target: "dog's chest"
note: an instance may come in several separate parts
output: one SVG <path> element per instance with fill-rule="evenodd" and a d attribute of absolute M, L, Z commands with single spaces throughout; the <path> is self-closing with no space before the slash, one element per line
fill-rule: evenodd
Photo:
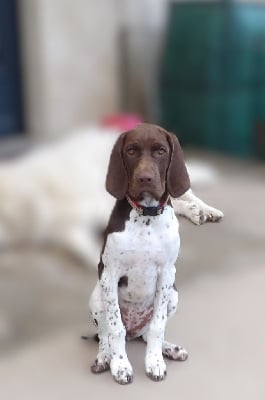
<path fill-rule="evenodd" d="M 156 270 L 165 266 L 174 264 L 178 255 L 179 243 L 178 222 L 176 218 L 172 207 L 166 206 L 162 215 L 153 217 L 145 216 L 139 216 L 135 209 L 130 212 L 129 220 L 125 224 L 125 229 L 121 232 L 115 232 L 108 235 L 103 256 L 103 262 L 105 266 L 116 268 L 121 275 L 126 274 L 134 275 L 139 273 L 141 275 L 149 274 L 151 279 Z"/>
<path fill-rule="evenodd" d="M 158 277 L 162 270 L 164 275 L 168 277 L 168 287 L 172 286 L 174 281 L 175 269 L 174 265 L 178 255 L 179 247 L 179 243 L 178 222 L 175 216 L 174 211 L 169 205 L 164 210 L 163 214 L 155 217 L 139 216 L 135 210 L 131 211 L 129 220 L 126 222 L 124 231 L 112 233 L 108 237 L 102 259 L 106 269 L 111 268 L 118 281 L 121 278 L 121 284 L 118 290 L 119 305 L 123 322 L 126 328 L 127 336 L 132 337 L 139 335 L 152 318 Z"/>

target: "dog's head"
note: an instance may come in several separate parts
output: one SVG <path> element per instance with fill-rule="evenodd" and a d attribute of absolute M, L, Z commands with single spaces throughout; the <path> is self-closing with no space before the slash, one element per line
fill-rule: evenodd
<path fill-rule="evenodd" d="M 127 195 L 137 201 L 141 201 L 146 194 L 159 201 L 165 193 L 169 194 L 173 197 L 178 197 L 185 193 L 190 187 L 190 183 L 183 156 L 177 137 L 158 126 L 149 124 L 141 124 L 132 130 L 121 134 L 114 146 L 111 154 L 106 182 L 107 191 L 117 199 L 121 200 Z"/>

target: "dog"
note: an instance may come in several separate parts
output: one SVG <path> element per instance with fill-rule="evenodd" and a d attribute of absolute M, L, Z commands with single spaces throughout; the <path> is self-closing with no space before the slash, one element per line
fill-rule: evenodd
<path fill-rule="evenodd" d="M 65 249 L 70 254 L 87 266 L 96 268 L 102 243 L 100 233 L 103 229 L 109 217 L 109 210 L 114 206 L 114 198 L 104 190 L 104 182 L 110 153 L 113 146 L 120 134 L 119 130 L 98 126 L 92 126 L 77 129 L 61 138 L 50 141 L 24 154 L 17 158 L 1 161 L 0 166 L 0 249 L 13 246 L 18 244 L 49 245 Z M 184 195 L 172 200 L 176 213 L 184 216 L 199 225 L 209 220 L 219 220 L 224 215 L 219 211 L 209 206 L 196 197 L 192 192 L 188 191 Z M 194 167 L 191 173 L 195 185 L 198 177 L 193 174 Z"/>
<path fill-rule="evenodd" d="M 34 148 L 19 157 L 1 161 L 0 166 L 0 250 L 21 244 L 40 245 L 47 245 L 61 249 L 65 249 L 69 254 L 86 266 L 96 268 L 101 246 L 101 233 L 109 216 L 109 211 L 113 205 L 113 198 L 104 191 L 105 170 L 106 172 L 110 152 L 119 134 L 116 130 L 94 126 L 86 128 L 79 128 L 61 138 L 57 138 L 41 144 L 35 144 Z"/>
<path fill-rule="evenodd" d="M 190 181 L 179 142 L 176 136 L 157 126 L 149 124 L 141 124 L 134 129 L 122 134 L 118 139 L 111 153 L 106 182 L 106 189 L 115 198 L 116 202 L 105 231 L 104 242 L 98 267 L 98 280 L 89 301 L 92 317 L 98 331 L 99 351 L 96 359 L 91 368 L 92 372 L 99 373 L 110 369 L 113 377 L 120 384 L 127 384 L 133 381 L 133 370 L 127 356 L 125 347 L 126 339 L 134 339 L 140 337 L 146 342 L 145 370 L 148 377 L 155 381 L 162 381 L 166 375 L 166 366 L 163 356 L 176 361 L 185 361 L 189 355 L 183 347 L 165 341 L 164 336 L 167 320 L 173 316 L 177 308 L 178 294 L 175 285 L 175 265 L 180 247 L 179 226 L 170 198 L 177 198 L 184 204 L 181 212 L 191 218 L 192 211 L 197 207 L 197 198 L 191 192 Z M 199 213 L 198 217 L 203 223 L 207 213 Z M 221 217 L 213 213 L 209 218 L 215 220 Z M 184 205 L 190 203 L 190 208 Z"/>

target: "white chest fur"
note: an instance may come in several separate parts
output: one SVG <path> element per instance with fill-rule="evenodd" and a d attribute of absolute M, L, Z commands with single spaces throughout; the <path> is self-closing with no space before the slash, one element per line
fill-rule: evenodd
<path fill-rule="evenodd" d="M 161 267 L 163 264 L 174 263 L 177 257 L 179 249 L 179 242 L 178 221 L 171 206 L 166 206 L 162 215 L 153 217 L 147 216 L 139 216 L 137 212 L 133 209 L 130 213 L 129 219 L 125 224 L 125 229 L 121 232 L 116 232 L 109 234 L 107 240 L 103 256 L 103 262 L 105 266 L 115 263 L 116 267 L 128 264 L 132 267 L 137 266 L 143 258 L 148 262 Z"/>
<path fill-rule="evenodd" d="M 123 276 L 128 277 L 128 288 L 120 290 L 120 295 L 125 297 L 130 296 L 132 301 L 139 301 L 154 295 L 156 281 L 161 269 L 168 268 L 172 270 L 178 255 L 180 242 L 178 228 L 179 226 L 172 207 L 166 206 L 162 215 L 153 217 L 145 216 L 139 216 L 137 212 L 133 209 L 130 213 L 129 220 L 126 222 L 124 231 L 111 233 L 108 237 L 102 258 L 105 268 L 109 269 L 113 269 L 113 275 L 118 279 Z"/>
<path fill-rule="evenodd" d="M 109 234 L 107 240 L 102 260 L 110 278 L 117 283 L 116 288 L 120 278 L 125 277 L 125 284 L 118 288 L 118 300 L 121 314 L 128 336 L 132 337 L 137 336 L 143 331 L 152 317 L 157 289 L 158 279 L 163 275 L 165 283 L 169 289 L 173 285 L 175 277 L 175 262 L 178 255 L 180 242 L 178 230 L 179 226 L 172 207 L 166 206 L 162 215 L 153 217 L 145 216 L 139 216 L 137 212 L 133 209 L 130 213 L 129 219 L 125 225 L 125 229 L 121 232 L 116 232 Z"/>

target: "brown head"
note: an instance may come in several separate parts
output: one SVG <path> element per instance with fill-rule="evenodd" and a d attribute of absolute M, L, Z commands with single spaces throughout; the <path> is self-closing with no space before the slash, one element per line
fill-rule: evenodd
<path fill-rule="evenodd" d="M 119 200 L 128 195 L 134 200 L 141 201 L 146 194 L 159 201 L 165 193 L 169 194 L 173 197 L 178 197 L 183 194 L 189 189 L 190 185 L 189 177 L 187 172 L 180 145 L 175 135 L 168 132 L 159 126 L 148 124 L 141 124 L 132 130 L 121 134 L 113 148 L 110 159 L 106 182 L 106 187 L 109 193 Z"/>

